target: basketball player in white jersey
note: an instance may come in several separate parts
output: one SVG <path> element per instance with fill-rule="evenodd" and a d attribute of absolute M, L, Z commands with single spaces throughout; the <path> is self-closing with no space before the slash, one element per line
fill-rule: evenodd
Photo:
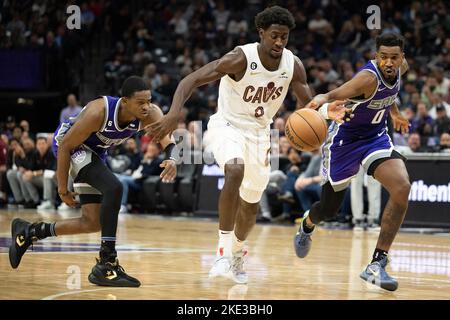
<path fill-rule="evenodd" d="M 243 247 L 244 242 L 255 223 L 259 201 L 268 183 L 270 170 L 269 160 L 270 150 L 270 126 L 273 117 L 281 106 L 290 86 L 297 99 L 297 107 L 304 107 L 311 99 L 311 93 L 307 83 L 305 69 L 301 62 L 292 52 L 284 48 L 287 44 L 290 30 L 295 27 L 295 20 L 289 11 L 277 5 L 264 10 L 256 16 L 255 22 L 260 38 L 260 43 L 253 43 L 237 47 L 219 59 L 211 62 L 184 78 L 177 87 L 169 113 L 159 122 L 150 126 L 149 130 L 156 140 L 173 131 L 177 126 L 179 115 L 184 104 L 195 88 L 220 79 L 218 110 L 210 119 L 207 130 L 213 135 L 211 148 L 217 162 L 225 174 L 225 182 L 219 198 L 219 242 L 216 261 L 210 272 L 210 277 L 223 276 L 231 279 L 238 283 L 246 283 L 248 278 L 243 266 L 245 251 Z M 345 116 L 345 108 L 340 100 L 328 105 L 328 116 L 339 121 Z"/>

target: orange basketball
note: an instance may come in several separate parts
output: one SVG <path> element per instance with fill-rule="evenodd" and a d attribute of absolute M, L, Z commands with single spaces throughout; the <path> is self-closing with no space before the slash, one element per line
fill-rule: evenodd
<path fill-rule="evenodd" d="M 303 108 L 292 113 L 289 117 L 286 124 L 285 131 L 286 136 L 293 147 L 301 151 L 311 151 L 319 148 L 325 141 L 327 134 L 327 125 L 325 119 L 315 110 L 307 108 Z"/>

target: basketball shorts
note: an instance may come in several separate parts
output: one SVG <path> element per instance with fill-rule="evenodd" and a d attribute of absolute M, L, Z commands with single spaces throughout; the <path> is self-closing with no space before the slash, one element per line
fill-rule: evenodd
<path fill-rule="evenodd" d="M 263 192 L 266 188 L 269 180 L 270 170 L 270 129 L 262 129 L 238 128 L 233 126 L 223 118 L 211 118 L 208 124 L 208 129 L 211 139 L 211 143 L 209 147 L 213 154 L 216 161 L 222 170 L 225 171 L 225 164 L 229 163 L 232 159 L 238 159 L 244 163 L 244 177 L 239 190 L 240 197 L 245 201 L 249 203 L 255 203 L 260 201 Z"/>
<path fill-rule="evenodd" d="M 90 164 L 96 161 L 101 162 L 101 158 L 89 148 L 84 145 L 80 146 L 71 152 L 71 159 L 70 174 L 74 181 L 74 191 L 80 195 L 102 195 L 102 193 L 79 177 L 79 173 L 81 169 Z"/>
<path fill-rule="evenodd" d="M 346 189 L 349 185 L 352 178 L 356 176 L 361 165 L 369 175 L 373 175 L 376 167 L 382 162 L 381 159 L 400 158 L 404 158 L 395 151 L 389 135 L 385 131 L 382 135 L 363 139 L 352 139 L 348 138 L 343 134 L 339 134 L 339 127 L 335 125 L 334 129 L 330 127 L 328 139 L 322 148 L 322 185 L 329 181 L 333 188 L 337 192 Z"/>

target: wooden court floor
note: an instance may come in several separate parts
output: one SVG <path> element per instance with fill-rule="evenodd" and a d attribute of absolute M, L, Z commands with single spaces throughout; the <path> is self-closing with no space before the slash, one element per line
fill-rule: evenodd
<path fill-rule="evenodd" d="M 318 229 L 313 238 L 313 247 L 309 256 L 303 260 L 297 258 L 293 250 L 293 237 L 297 227 L 291 226 L 257 225 L 249 238 L 249 256 L 246 266 L 250 279 L 248 285 L 236 285 L 227 279 L 213 280 L 208 279 L 208 271 L 214 260 L 217 237 L 217 222 L 206 219 L 182 218 L 168 218 L 146 215 L 121 215 L 119 219 L 118 248 L 120 261 L 127 272 L 141 280 L 141 288 L 108 288 L 92 285 L 88 282 L 87 277 L 98 253 L 99 234 L 58 237 L 36 243 L 33 250 L 26 253 L 18 270 L 11 269 L 7 253 L 10 240 L 10 221 L 16 217 L 35 221 L 40 220 L 49 221 L 63 219 L 61 215 L 51 212 L 17 211 L 0 211 L 0 299 L 210 299 L 364 299 L 450 299 L 450 236 L 400 233 L 390 253 L 391 261 L 388 271 L 399 280 L 399 289 L 394 292 L 388 292 L 368 284 L 359 279 L 359 274 L 369 261 L 377 238 L 377 233 Z"/>

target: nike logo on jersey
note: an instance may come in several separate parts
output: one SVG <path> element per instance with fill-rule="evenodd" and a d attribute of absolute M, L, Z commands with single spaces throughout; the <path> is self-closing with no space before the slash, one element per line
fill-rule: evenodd
<path fill-rule="evenodd" d="M 384 88 L 380 88 L 376 91 L 380 92 L 386 90 L 384 89 L 388 89 L 385 87 Z"/>
<path fill-rule="evenodd" d="M 378 137 L 379 137 L 384 134 L 385 131 L 383 129 L 383 131 L 376 135 L 378 135 Z"/>

